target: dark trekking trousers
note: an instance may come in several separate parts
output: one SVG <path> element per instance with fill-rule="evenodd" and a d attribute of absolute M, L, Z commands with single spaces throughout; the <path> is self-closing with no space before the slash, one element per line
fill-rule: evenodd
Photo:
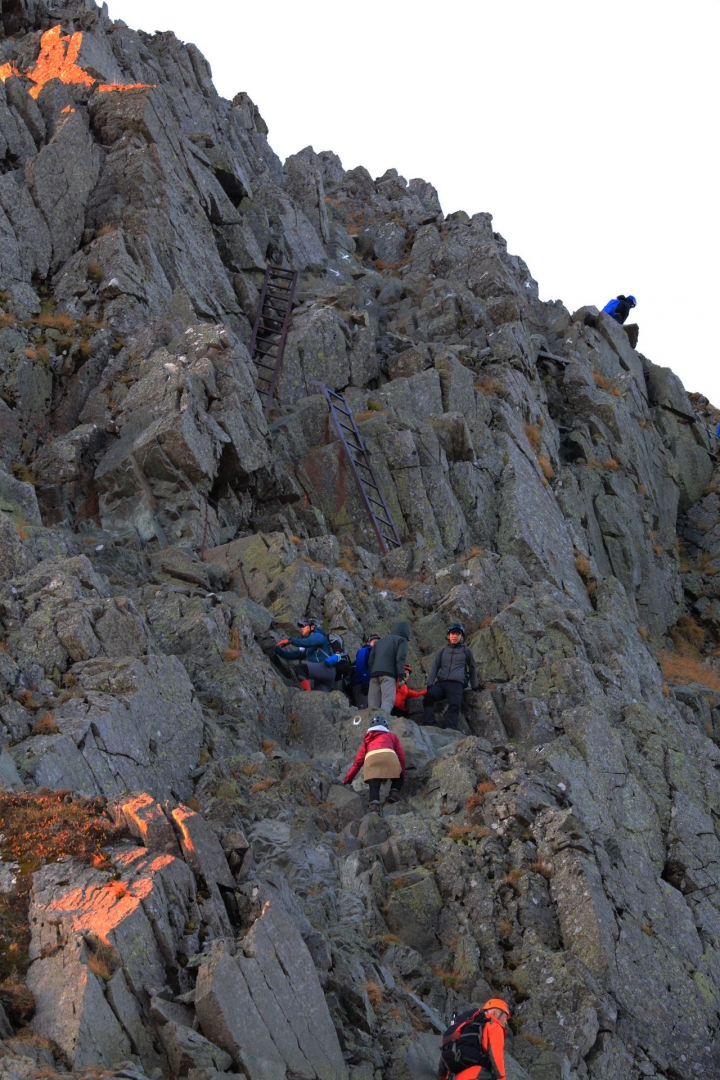
<path fill-rule="evenodd" d="M 298 671 L 301 677 L 312 680 L 313 689 L 327 693 L 331 692 L 335 688 L 336 676 L 334 667 L 329 667 L 323 663 L 318 663 L 307 661 L 303 661 L 298 666 Z"/>
<path fill-rule="evenodd" d="M 455 681 L 444 681 L 435 683 L 429 687 L 424 699 L 424 710 L 423 721 L 426 726 L 435 724 L 434 715 L 434 703 L 445 699 L 449 703 L 445 715 L 446 727 L 457 730 L 459 723 L 459 712 L 462 701 L 464 689 L 463 683 Z"/>
<path fill-rule="evenodd" d="M 370 802 L 379 802 L 380 798 L 380 790 L 381 786 L 384 781 L 380 778 L 373 778 L 367 782 L 369 790 L 369 796 Z M 404 777 L 398 777 L 391 780 L 391 791 L 400 791 L 404 781 Z"/>

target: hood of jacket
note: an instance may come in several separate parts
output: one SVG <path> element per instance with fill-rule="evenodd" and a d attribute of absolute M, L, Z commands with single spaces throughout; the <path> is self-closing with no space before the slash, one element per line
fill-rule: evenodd
<path fill-rule="evenodd" d="M 410 639 L 410 631 L 409 624 L 405 621 L 397 621 L 392 625 L 391 634 L 403 637 L 404 638 L 409 641 Z"/>

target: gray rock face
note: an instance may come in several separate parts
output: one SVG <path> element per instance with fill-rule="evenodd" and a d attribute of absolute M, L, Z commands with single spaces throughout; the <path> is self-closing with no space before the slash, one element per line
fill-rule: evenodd
<path fill-rule="evenodd" d="M 286 1068 L 303 1077 L 344 1078 L 347 1073 L 337 1037 L 313 962 L 299 932 L 279 905 L 270 900 L 242 943 L 242 953 L 233 959 L 219 944 L 200 968 L 195 997 L 195 1004 L 203 1032 L 229 1052 L 237 1065 L 243 1066 L 251 1077 L 267 1077 L 273 1069 L 285 1075 Z"/>
<path fill-rule="evenodd" d="M 26 0 L 3 9 L 0 107 L 0 359 L 0 780 L 4 799 L 50 787 L 112 800 L 106 811 L 130 833 L 96 866 L 57 862 L 36 872 L 30 918 L 34 1031 L 58 1044 L 75 1069 L 100 1068 L 137 1080 L 156 1069 L 198 1080 L 242 1070 L 251 1079 L 434 1075 L 437 1036 L 454 1011 L 499 994 L 513 1009 L 508 1075 L 551 1080 L 610 1080 L 717 1075 L 720 687 L 720 482 L 716 467 L 716 410 L 634 349 L 638 339 L 589 304 L 571 315 L 559 302 L 543 303 L 528 268 L 493 230 L 490 214 L 444 216 L 432 185 L 390 171 L 376 179 L 308 146 L 282 165 L 267 144 L 267 128 L 248 95 L 219 99 L 204 59 L 169 33 L 141 36 L 84 0 Z M 459 731 L 419 726 L 421 699 L 390 724 L 405 746 L 408 773 L 400 802 L 368 815 L 364 780 L 339 787 L 370 719 L 341 693 L 303 693 L 273 647 L 310 614 L 343 636 L 349 653 L 400 618 L 410 624 L 410 687 L 421 691 L 451 619 L 463 621 L 484 688 L 464 694 Z M 247 350 L 266 258 L 300 272 L 283 369 L 267 425 Z M 404 547 L 382 557 L 316 382 L 345 393 Z M 3 1029 L 1 1069 L 20 1080 L 57 1065 L 52 1051 Z M 74 78 L 44 80 L 37 56 L 58 48 Z M 16 1002 L 0 987 L 9 1025 L 17 1027 Z M 14 888 L 12 862 L 3 861 L 2 888 Z"/>

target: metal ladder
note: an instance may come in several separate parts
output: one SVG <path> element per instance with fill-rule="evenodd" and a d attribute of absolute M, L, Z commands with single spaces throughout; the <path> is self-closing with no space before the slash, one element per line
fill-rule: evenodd
<path fill-rule="evenodd" d="M 281 370 L 284 350 L 292 312 L 292 306 L 298 275 L 297 271 L 287 270 L 268 263 L 259 299 L 250 345 L 251 357 L 257 368 L 258 374 L 255 387 L 263 405 L 264 417 L 268 418 Z"/>
<path fill-rule="evenodd" d="M 328 403 L 330 414 L 343 448 L 347 456 L 360 496 L 376 535 L 382 555 L 387 554 L 391 547 L 401 547 L 402 543 L 374 474 L 368 455 L 345 396 L 332 391 L 324 383 L 318 382 Z"/>

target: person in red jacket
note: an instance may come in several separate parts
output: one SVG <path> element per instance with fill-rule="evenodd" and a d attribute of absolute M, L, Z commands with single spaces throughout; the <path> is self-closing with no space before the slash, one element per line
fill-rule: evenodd
<path fill-rule="evenodd" d="M 407 717 L 407 699 L 410 698 L 422 697 L 427 693 L 426 689 L 418 691 L 411 689 L 407 684 L 407 680 L 412 670 L 408 664 L 404 666 L 405 674 L 404 678 L 398 679 L 396 685 L 396 694 L 394 706 L 391 715 Z"/>
<path fill-rule="evenodd" d="M 438 1080 L 463 1080 L 506 1080 L 504 1053 L 505 1036 L 510 1013 L 507 1003 L 501 999 L 491 998 L 478 1010 L 484 1014 L 479 1052 L 476 1044 L 471 1059 L 480 1062 L 463 1068 L 452 1073 L 442 1055 L 438 1068 Z M 468 1012 L 469 1022 L 466 1028 L 468 1032 L 466 1038 L 470 1038 L 470 1031 L 476 1029 L 477 1025 L 472 1025 L 473 1016 Z"/>
<path fill-rule="evenodd" d="M 380 810 L 380 787 L 384 780 L 391 779 L 391 789 L 387 799 L 388 804 L 398 801 L 405 774 L 405 756 L 401 741 L 396 735 L 390 732 L 387 718 L 379 714 L 371 718 L 370 724 L 353 763 L 343 781 L 343 785 L 350 785 L 363 765 L 363 780 L 368 784 L 370 800 L 369 812 L 376 812 Z"/>

